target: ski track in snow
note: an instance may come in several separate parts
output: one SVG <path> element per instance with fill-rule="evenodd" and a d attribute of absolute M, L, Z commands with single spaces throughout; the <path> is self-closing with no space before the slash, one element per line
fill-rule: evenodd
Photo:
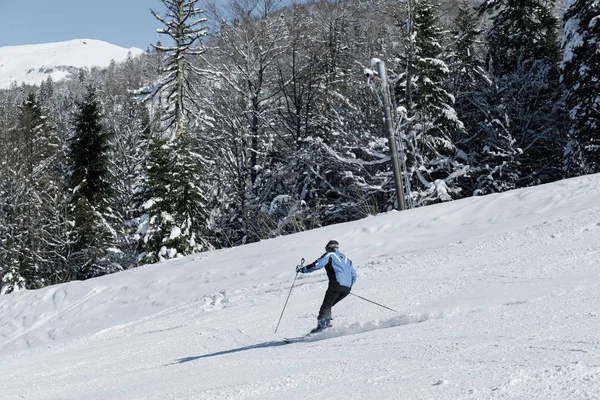
<path fill-rule="evenodd" d="M 600 279 L 600 174 L 524 190 L 448 203 L 401 213 L 393 213 L 295 235 L 140 268 L 84 282 L 76 282 L 0 297 L 0 374 L 3 384 L 0 399 L 321 399 L 600 399 Z M 351 296 L 333 308 L 334 326 L 309 342 L 283 344 L 282 337 L 303 335 L 312 328 L 328 281 L 324 272 L 299 275 L 277 334 L 273 332 L 294 277 L 293 267 L 301 257 L 316 258 L 324 242 L 336 237 L 356 265 L 358 277 L 353 293 L 394 308 L 398 314 Z"/>

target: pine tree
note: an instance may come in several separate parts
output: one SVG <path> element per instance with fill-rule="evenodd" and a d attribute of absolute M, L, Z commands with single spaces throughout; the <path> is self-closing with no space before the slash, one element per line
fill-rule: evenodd
<path fill-rule="evenodd" d="M 12 96 L 0 94 L 0 161 L 0 211 L 0 287 L 0 293 L 4 294 L 20 288 L 26 287 L 28 283 L 22 276 L 27 273 L 26 267 L 22 268 L 20 262 L 25 251 L 21 221 L 23 205 L 26 201 L 27 186 L 22 178 L 25 174 L 25 163 L 23 159 L 24 152 L 22 138 L 17 129 L 19 111 L 17 105 L 23 99 L 19 96 Z"/>
<path fill-rule="evenodd" d="M 449 59 L 450 79 L 450 91 L 455 99 L 454 107 L 460 120 L 464 123 L 465 129 L 458 132 L 454 139 L 459 153 L 457 157 L 469 166 L 469 171 L 460 180 L 460 186 L 465 196 L 471 195 L 475 192 L 481 154 L 484 147 L 483 141 L 486 135 L 481 133 L 481 121 L 486 119 L 489 111 L 485 93 L 492 83 L 491 78 L 484 68 L 484 64 L 481 54 L 479 19 L 473 7 L 465 0 L 460 0 L 457 9 L 457 15 L 453 23 L 453 29 L 454 41 Z"/>
<path fill-rule="evenodd" d="M 520 164 L 517 159 L 521 153 L 511 132 L 511 120 L 504 102 L 504 96 L 500 91 L 499 79 L 485 70 L 485 64 L 481 56 L 482 50 L 478 48 L 478 40 L 480 33 L 478 17 L 470 5 L 463 1 L 458 5 L 458 12 L 454 24 L 455 41 L 450 63 L 452 92 L 455 97 L 457 113 L 465 125 L 465 133 L 456 137 L 456 144 L 469 167 L 469 171 L 460 182 L 465 195 L 481 195 L 515 189 L 520 177 L 519 170 Z"/>
<path fill-rule="evenodd" d="M 140 104 L 123 90 L 121 94 L 111 100 L 105 101 L 105 125 L 110 134 L 109 178 L 114 192 L 110 206 L 116 218 L 114 222 L 117 239 L 117 247 L 120 251 L 119 262 L 123 267 L 128 268 L 137 265 L 138 244 L 134 237 L 137 227 L 137 219 L 139 215 L 139 207 L 137 201 L 144 187 L 144 179 L 150 151 L 151 126 L 149 114 L 144 104 Z"/>
<path fill-rule="evenodd" d="M 206 189 L 202 172 L 202 166 L 205 161 L 200 155 L 190 150 L 193 146 L 190 139 L 182 138 L 175 142 L 157 139 L 153 141 L 149 160 L 146 190 L 143 194 L 142 214 L 138 230 L 140 249 L 139 259 L 141 263 L 151 263 L 183 256 L 210 249 L 211 245 L 207 240 L 207 214 L 204 207 L 207 201 L 203 193 Z"/>
<path fill-rule="evenodd" d="M 208 225 L 205 192 L 208 186 L 207 167 L 210 163 L 202 149 L 205 131 L 205 115 L 197 101 L 196 88 L 202 84 L 201 70 L 194 64 L 205 51 L 200 41 L 205 34 L 205 18 L 201 18 L 203 11 L 195 7 L 199 0 L 161 0 L 168 10 L 165 19 L 152 10 L 153 15 L 166 26 L 158 32 L 168 35 L 175 42 L 173 46 L 152 45 L 156 50 L 165 54 L 165 67 L 161 69 L 161 78 L 154 94 L 164 94 L 164 101 L 159 99 L 156 116 L 161 117 L 162 125 L 153 134 L 146 179 L 139 200 L 141 216 L 137 235 L 139 247 L 139 259 L 143 264 L 178 257 L 210 248 L 206 235 Z"/>
<path fill-rule="evenodd" d="M 152 90 L 152 95 L 162 94 L 167 105 L 162 116 L 164 125 L 161 129 L 172 133 L 172 137 L 180 138 L 186 133 L 189 123 L 197 105 L 194 90 L 194 81 L 202 71 L 194 65 L 192 57 L 202 55 L 205 51 L 200 41 L 206 34 L 205 18 L 201 17 L 204 11 L 196 7 L 199 0 L 161 0 L 167 9 L 166 18 L 151 10 L 153 16 L 165 26 L 157 31 L 168 36 L 175 42 L 173 46 L 151 45 L 159 52 L 165 55 L 165 65 L 161 70 L 161 79 L 156 88 Z"/>
<path fill-rule="evenodd" d="M 561 178 L 560 163 L 564 139 L 560 132 L 561 109 L 556 107 L 560 92 L 557 72 L 559 51 L 556 33 L 557 21 L 552 14 L 553 2 L 547 3 L 541 0 L 487 0 L 479 7 L 480 13 L 491 14 L 492 24 L 487 34 L 488 50 L 487 62 L 492 84 L 487 94 L 495 94 L 495 99 L 487 95 L 491 119 L 483 121 L 484 131 L 495 133 L 485 139 L 484 148 L 496 150 L 483 157 L 482 162 L 498 172 L 497 154 L 509 155 L 511 165 L 504 165 L 500 170 L 511 170 L 511 174 L 502 174 L 511 180 L 499 187 L 522 187 L 555 180 Z M 497 130 L 497 121 L 502 121 L 501 131 Z M 509 159 L 502 156 L 502 165 Z M 495 137 L 502 139 L 495 142 Z"/>
<path fill-rule="evenodd" d="M 49 190 L 48 180 L 51 176 L 51 171 L 49 167 L 49 160 L 56 150 L 56 136 L 47 116 L 47 112 L 38 101 L 34 92 L 30 92 L 20 108 L 18 125 L 17 129 L 22 145 L 22 159 L 24 163 L 24 173 L 22 177 L 24 185 L 24 190 L 18 218 L 21 227 L 20 235 L 22 251 L 20 255 L 19 266 L 22 274 L 30 287 L 37 287 L 42 278 L 40 262 L 44 260 L 43 254 L 44 250 L 41 228 L 46 221 L 43 220 L 43 209 L 47 205 L 40 200 L 42 195 Z"/>
<path fill-rule="evenodd" d="M 467 172 L 467 167 L 458 157 L 458 150 L 454 142 L 456 137 L 464 134 L 464 126 L 458 117 L 454 108 L 454 97 L 446 90 L 449 71 L 441 45 L 442 31 L 439 25 L 436 7 L 427 0 L 417 0 L 409 14 L 408 50 L 402 57 L 405 63 L 403 72 L 397 77 L 396 92 L 398 104 L 406 109 L 406 116 L 411 121 L 402 137 L 407 158 L 406 162 L 412 186 L 415 206 L 450 200 L 461 196 L 456 180 Z"/>
<path fill-rule="evenodd" d="M 20 268 L 15 261 L 15 264 L 8 266 L 7 271 L 3 276 L 0 282 L 0 295 L 2 295 L 26 289 L 26 281 L 20 273 Z"/>
<path fill-rule="evenodd" d="M 103 107 L 103 125 L 110 136 L 110 150 L 108 156 L 108 179 L 113 190 L 110 206 L 114 220 L 109 221 L 114 228 L 116 236 L 115 251 L 111 253 L 111 260 L 125 268 L 129 268 L 137 265 L 138 243 L 134 237 L 139 217 L 139 205 L 137 201 L 143 187 L 152 129 L 148 104 L 141 101 L 130 93 L 144 84 L 150 76 L 144 74 L 143 69 L 145 60 L 135 59 L 128 55 L 127 60 L 120 64 L 116 64 L 103 71 L 102 89 L 98 91 Z"/>
<path fill-rule="evenodd" d="M 552 14 L 553 2 L 549 3 L 543 0 L 485 0 L 479 8 L 480 13 L 487 13 L 492 15 L 492 25 L 487 34 L 487 40 L 489 45 L 488 60 L 489 65 L 495 75 L 500 76 L 507 76 L 515 73 L 524 65 L 530 67 L 541 61 L 550 67 L 550 72 L 556 76 L 560 52 L 556 32 L 558 21 Z"/>
<path fill-rule="evenodd" d="M 92 87 L 88 86 L 84 99 L 78 105 L 74 133 L 70 143 L 69 154 L 69 188 L 72 193 L 71 202 L 71 214 L 75 225 L 74 252 L 74 274 L 77 279 L 83 279 L 109 272 L 111 268 L 108 258 L 108 251 L 114 239 L 112 229 L 107 221 L 109 212 L 107 208 L 112 191 L 108 179 L 108 163 L 109 135 L 101 124 L 101 112 L 95 91 Z"/>
<path fill-rule="evenodd" d="M 0 279 L 3 273 L 3 264 L 10 272 L 11 288 L 5 287 L 4 292 L 22 287 L 37 288 L 45 285 L 46 275 L 51 265 L 47 257 L 47 243 L 45 233 L 50 223 L 45 217 L 50 206 L 45 200 L 46 194 L 52 191 L 54 175 L 52 166 L 57 150 L 57 132 L 49 116 L 48 110 L 40 103 L 34 91 L 22 91 L 11 105 L 6 104 L 1 108 L 12 116 L 8 120 L 0 114 L 0 141 L 5 146 L 0 146 L 1 151 L 0 176 L 0 246 Z M 14 106 L 18 100 L 22 101 L 18 106 Z M 4 125 L 5 121 L 11 125 Z"/>
<path fill-rule="evenodd" d="M 567 10 L 564 17 L 564 54 L 562 66 L 562 75 L 563 81 L 566 86 L 566 108 L 569 114 L 570 123 L 569 136 L 569 144 L 567 150 L 566 168 L 569 175 L 576 175 L 600 172 L 600 54 L 598 50 L 600 46 L 600 0 L 569 0 L 567 4 Z"/>
<path fill-rule="evenodd" d="M 44 115 L 48 116 L 50 128 L 50 133 L 48 142 L 50 150 L 47 157 L 42 163 L 44 167 L 44 178 L 39 180 L 40 188 L 36 194 L 36 201 L 42 205 L 39 226 L 40 240 L 44 243 L 39 261 L 41 281 L 38 286 L 67 282 L 73 279 L 77 279 L 73 266 L 75 265 L 73 257 L 79 255 L 74 253 L 77 236 L 72 213 L 72 190 L 69 179 L 70 173 L 69 152 L 74 129 L 73 113 L 78 107 L 75 100 L 76 95 L 83 91 L 79 82 L 69 81 L 59 84 L 52 83 L 51 79 L 46 79 L 46 93 L 53 93 L 44 100 L 43 92 L 40 87 L 40 101 Z"/>
<path fill-rule="evenodd" d="M 479 39 L 481 32 L 478 19 L 474 9 L 465 0 L 461 0 L 458 6 L 457 15 L 453 25 L 454 42 L 449 60 L 451 92 L 455 99 L 455 107 L 458 113 L 466 127 L 467 131 L 472 132 L 477 124 L 474 120 L 475 108 L 473 104 L 473 95 L 484 84 L 490 82 L 484 67 L 484 63 L 480 56 Z"/>
<path fill-rule="evenodd" d="M 40 86 L 39 97 L 41 103 L 44 104 L 48 104 L 52 98 L 54 93 L 54 83 L 50 75 L 49 75 L 46 80 L 42 82 Z"/>

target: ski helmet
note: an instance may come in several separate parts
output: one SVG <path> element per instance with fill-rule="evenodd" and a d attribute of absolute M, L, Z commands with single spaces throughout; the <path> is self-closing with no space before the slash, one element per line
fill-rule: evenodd
<path fill-rule="evenodd" d="M 330 240 L 327 244 L 325 249 L 327 250 L 325 251 L 334 251 L 334 250 L 339 248 L 339 243 L 335 240 Z"/>

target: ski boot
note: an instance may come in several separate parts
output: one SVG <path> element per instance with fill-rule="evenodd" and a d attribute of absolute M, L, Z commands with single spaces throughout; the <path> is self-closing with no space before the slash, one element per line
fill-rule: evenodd
<path fill-rule="evenodd" d="M 322 319 L 318 321 L 318 323 L 317 327 L 312 330 L 311 330 L 310 334 L 320 332 L 332 326 L 329 319 Z"/>

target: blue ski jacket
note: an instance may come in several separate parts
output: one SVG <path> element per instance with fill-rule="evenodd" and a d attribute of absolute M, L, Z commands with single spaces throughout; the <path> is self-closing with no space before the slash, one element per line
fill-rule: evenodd
<path fill-rule="evenodd" d="M 356 273 L 351 260 L 337 249 L 335 251 L 326 253 L 317 260 L 303 268 L 301 272 L 310 273 L 325 268 L 329 279 L 330 284 L 337 284 L 348 287 L 352 287 L 356 280 Z"/>

